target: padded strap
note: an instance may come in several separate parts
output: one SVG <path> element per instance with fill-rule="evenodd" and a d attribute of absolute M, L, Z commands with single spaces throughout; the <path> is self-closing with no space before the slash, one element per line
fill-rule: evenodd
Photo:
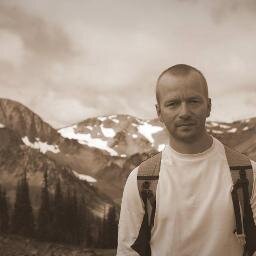
<path fill-rule="evenodd" d="M 151 232 L 154 222 L 156 203 L 156 189 L 158 181 L 160 169 L 161 159 L 161 152 L 157 154 L 141 163 L 138 170 L 137 181 L 139 191 L 141 198 L 143 202 L 145 212 L 138 236 L 131 248 L 136 251 L 139 255 L 144 256 L 151 256 L 151 250 L 150 246 Z"/>
<path fill-rule="evenodd" d="M 233 182 L 232 198 L 234 209 L 236 225 L 236 234 L 238 238 L 242 238 L 245 245 L 244 250 L 244 255 L 251 255 L 255 252 L 256 248 L 256 228 L 254 224 L 253 216 L 252 211 L 250 204 L 250 199 L 252 194 L 254 177 L 253 176 L 253 169 L 249 158 L 242 154 L 225 146 L 226 155 L 227 159 L 230 169 Z"/>
<path fill-rule="evenodd" d="M 253 172 L 251 163 L 249 158 L 246 156 L 224 145 L 226 154 L 226 156 L 231 172 L 232 179 L 234 184 L 240 177 L 240 173 L 237 171 L 245 171 L 246 169 L 246 176 L 249 182 L 248 191 L 249 189 L 249 197 L 251 197 L 253 186 Z"/>
<path fill-rule="evenodd" d="M 161 162 L 161 158 L 162 154 L 161 152 L 141 163 L 138 170 L 137 180 L 138 188 L 141 196 L 142 191 L 146 191 L 149 196 L 151 203 L 151 204 L 155 204 L 156 193 L 156 189 L 159 177 L 160 168 Z M 153 202 L 152 198 L 154 198 Z"/>

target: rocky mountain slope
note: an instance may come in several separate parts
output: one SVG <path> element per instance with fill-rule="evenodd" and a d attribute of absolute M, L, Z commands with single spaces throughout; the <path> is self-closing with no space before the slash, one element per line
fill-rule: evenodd
<path fill-rule="evenodd" d="M 0 99 L 0 123 L 12 130 L 19 136 L 26 145 L 48 155 L 59 163 L 62 164 L 70 163 L 74 169 L 79 172 L 80 168 L 85 172 L 91 172 L 92 166 L 94 171 L 103 168 L 109 160 L 109 156 L 102 151 L 96 148 L 92 148 L 86 145 L 82 145 L 73 139 L 67 139 L 63 137 L 52 127 L 31 110 L 19 103 L 8 99 Z M 80 157 L 77 159 L 77 154 Z"/>
<path fill-rule="evenodd" d="M 64 191 L 68 189 L 77 191 L 77 195 L 83 195 L 91 212 L 96 215 L 102 217 L 105 207 L 113 203 L 111 199 L 107 197 L 104 193 L 99 191 L 92 185 L 94 181 L 90 176 L 81 175 L 73 170 L 69 165 L 56 161 L 52 156 L 58 153 L 61 144 L 65 143 L 65 139 L 59 138 L 60 136 L 56 131 L 41 120 L 34 114 L 28 111 L 21 106 L 22 111 L 19 110 L 19 103 L 13 110 L 15 112 L 4 112 L 1 107 L 0 132 L 0 183 L 6 188 L 9 200 L 13 203 L 15 198 L 16 185 L 18 181 L 26 171 L 31 191 L 31 199 L 34 209 L 37 210 L 40 203 L 40 193 L 43 180 L 44 171 L 48 170 L 48 179 L 50 192 L 53 192 L 58 180 L 60 180 Z M 31 125 L 38 128 L 23 128 L 29 126 L 26 121 Z M 67 143 L 68 147 L 76 142 L 72 141 Z M 19 113 L 15 118 L 14 113 Z M 34 120 L 32 123 L 30 117 Z M 42 127 L 42 136 L 40 132 Z M 58 140 L 62 142 L 59 145 Z M 38 126 L 34 124 L 38 122 Z M 30 137 L 33 135 L 37 137 Z M 44 142 L 42 138 L 46 139 Z M 50 152 L 52 154 L 46 154 Z M 8 119 L 8 114 L 10 115 Z"/>
<path fill-rule="evenodd" d="M 59 132 L 63 137 L 75 139 L 81 144 L 88 145 L 107 151 L 110 156 L 112 156 L 111 163 L 107 165 L 103 168 L 93 174 L 98 179 L 98 183 L 110 196 L 116 200 L 120 200 L 120 197 L 124 183 L 130 171 L 142 161 L 151 155 L 163 149 L 164 145 L 168 143 L 168 138 L 167 133 L 161 122 L 157 119 L 149 120 L 144 120 L 126 115 L 114 115 L 110 116 L 102 116 L 88 119 L 84 121 L 74 125 L 60 129 Z M 256 118 L 253 118 L 230 123 L 207 121 L 207 128 L 208 132 L 219 139 L 227 145 L 247 155 L 256 161 Z M 111 184 L 111 186 L 106 186 L 106 184 Z"/>
<path fill-rule="evenodd" d="M 167 133 L 163 126 L 157 119 L 149 120 L 145 120 L 127 115 L 121 115 L 101 116 L 87 119 L 78 123 L 58 130 L 58 131 L 45 122 L 38 116 L 20 103 L 4 99 L 0 99 L 0 123 L 11 131 L 18 135 L 17 140 L 28 148 L 33 148 L 59 165 L 64 167 L 81 180 L 88 180 L 93 188 L 102 191 L 118 203 L 120 203 L 124 182 L 132 169 L 151 155 L 163 149 L 164 144 L 168 143 L 168 138 Z M 256 118 L 253 118 L 231 123 L 215 122 L 207 121 L 207 129 L 209 133 L 218 138 L 224 143 L 237 150 L 248 155 L 256 161 Z"/>

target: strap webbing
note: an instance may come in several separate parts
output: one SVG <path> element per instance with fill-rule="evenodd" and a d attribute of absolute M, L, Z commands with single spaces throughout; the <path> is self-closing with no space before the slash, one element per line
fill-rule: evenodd
<path fill-rule="evenodd" d="M 251 196 L 253 184 L 253 175 L 252 166 L 250 160 L 244 155 L 226 146 L 225 146 L 226 157 L 230 168 L 233 184 L 233 188 L 231 194 L 234 208 L 236 227 L 234 232 L 238 235 L 245 235 L 244 224 L 244 220 L 245 216 L 248 216 L 250 208 L 249 200 Z"/>

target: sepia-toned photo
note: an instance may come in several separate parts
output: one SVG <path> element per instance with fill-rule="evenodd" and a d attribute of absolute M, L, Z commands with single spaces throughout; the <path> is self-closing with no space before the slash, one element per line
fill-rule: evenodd
<path fill-rule="evenodd" d="M 53 1 L 11 0 L 0 0 L 0 256 L 256 256 L 256 49 L 256 2 L 252 0 L 205 0 L 136 1 L 120 0 L 57 0 Z"/>

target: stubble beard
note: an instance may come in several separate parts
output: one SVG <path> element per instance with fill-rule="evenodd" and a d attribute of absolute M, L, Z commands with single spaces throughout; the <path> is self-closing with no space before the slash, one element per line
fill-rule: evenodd
<path fill-rule="evenodd" d="M 174 140 L 178 142 L 188 144 L 192 144 L 199 140 L 201 137 L 205 135 L 206 131 L 204 127 L 198 127 L 196 124 L 193 128 L 192 126 L 193 131 L 186 131 L 186 128 L 187 127 L 182 128 L 185 130 L 181 131 L 178 129 L 183 129 L 180 127 L 174 127 L 176 128 L 172 130 L 174 131 L 169 130 L 167 126 L 167 128 L 169 132 L 170 137 Z M 189 128 L 189 127 L 187 128 L 188 130 Z"/>

